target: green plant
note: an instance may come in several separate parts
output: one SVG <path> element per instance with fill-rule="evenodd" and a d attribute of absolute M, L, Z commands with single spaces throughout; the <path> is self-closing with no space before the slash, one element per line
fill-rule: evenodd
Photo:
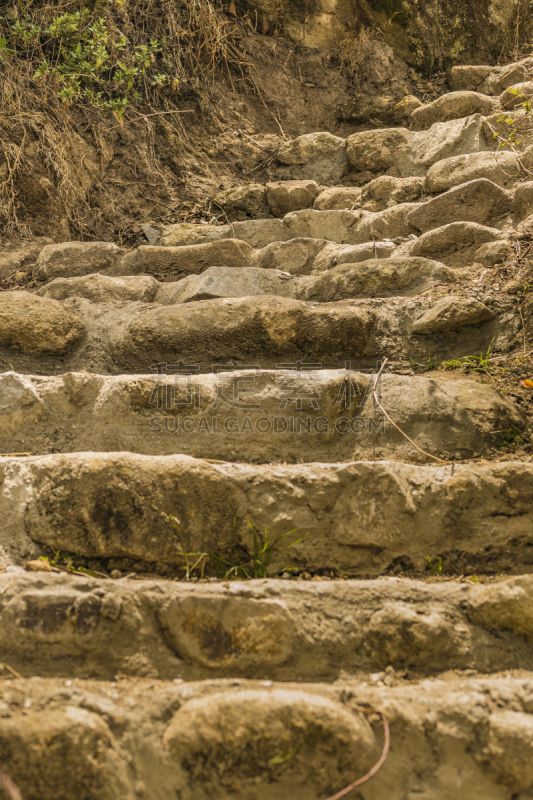
<path fill-rule="evenodd" d="M 491 365 L 492 355 L 491 357 L 493 338 L 486 352 L 476 356 L 471 355 L 443 362 L 441 366 L 444 370 L 449 370 L 462 368 L 466 372 L 476 372 L 483 371 L 488 373 L 501 372 L 499 368 L 498 369 Z"/>
<path fill-rule="evenodd" d="M 433 574 L 437 575 L 441 575 L 442 573 L 443 566 L 441 557 L 439 557 L 437 566 L 433 564 L 432 559 L 427 555 L 426 560 L 429 568 Z"/>
<path fill-rule="evenodd" d="M 410 361 L 414 371 L 422 372 L 422 373 L 437 369 L 436 363 L 433 359 L 431 354 L 428 356 L 427 363 L 417 362 L 412 359 Z"/>

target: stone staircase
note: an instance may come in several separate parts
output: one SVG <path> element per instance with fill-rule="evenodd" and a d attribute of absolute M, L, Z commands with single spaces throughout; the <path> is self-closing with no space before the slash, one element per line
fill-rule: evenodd
<path fill-rule="evenodd" d="M 321 131 L 281 144 L 264 185 L 250 183 L 215 198 L 222 223 L 146 226 L 147 244 L 128 251 L 106 242 L 46 244 L 32 267 L 38 290 L 0 293 L 0 520 L 0 759 L 26 800 L 167 800 L 317 800 L 348 795 L 361 800 L 448 800 L 479 795 L 486 800 L 533 800 L 533 464 L 527 451 L 507 459 L 500 448 L 516 433 L 528 439 L 530 421 L 519 407 L 489 384 L 436 367 L 473 353 L 510 353 L 521 348 L 533 306 L 495 286 L 490 273 L 533 228 L 533 143 L 526 134 L 514 150 L 498 150 L 499 119 L 527 89 L 532 59 L 503 68 L 456 67 L 450 75 L 451 92 L 426 106 L 406 100 L 405 127 L 362 131 L 343 139 Z M 415 374 L 419 363 L 430 363 L 430 375 Z"/>

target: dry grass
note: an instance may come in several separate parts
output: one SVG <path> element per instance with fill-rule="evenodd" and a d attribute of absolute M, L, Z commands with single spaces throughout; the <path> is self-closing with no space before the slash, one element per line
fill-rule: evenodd
<path fill-rule="evenodd" d="M 36 159 L 44 165 L 66 209 L 71 227 L 79 238 L 90 236 L 88 224 L 95 214 L 72 152 L 77 135 L 98 145 L 110 130 L 122 124 L 123 120 L 78 98 L 67 104 L 58 99 L 58 79 L 52 74 L 35 81 L 36 68 L 45 61 L 54 66 L 61 57 L 61 47 L 52 49 L 44 36 L 27 43 L 12 34 L 15 17 L 29 19 L 43 30 L 60 14 L 71 14 L 84 9 L 82 0 L 57 0 L 43 3 L 38 0 L 24 0 L 15 6 L 0 2 L 0 39 L 7 39 L 7 46 L 0 50 L 2 77 L 0 84 L 0 223 L 5 231 L 28 232 L 20 218 L 21 198 L 17 179 L 33 169 L 32 160 Z M 231 34 L 231 24 L 220 8 L 207 0 L 123 0 L 98 0 L 92 4 L 87 26 L 99 18 L 104 20 L 110 33 L 107 49 L 115 63 L 121 54 L 113 54 L 113 44 L 122 35 L 126 37 L 132 50 L 156 39 L 161 45 L 161 51 L 139 81 L 137 97 L 124 113 L 124 120 L 141 119 L 146 127 L 145 142 L 138 149 L 147 171 L 157 174 L 172 197 L 173 187 L 165 172 L 158 165 L 153 146 L 155 123 L 160 121 L 187 146 L 187 135 L 181 118 L 183 102 L 193 100 L 200 108 L 217 77 L 224 74 L 231 84 L 247 75 L 247 66 Z M 120 94 L 120 88 L 114 87 L 112 70 L 103 89 L 103 100 Z M 157 86 L 151 78 L 158 75 L 167 75 L 167 86 Z"/>

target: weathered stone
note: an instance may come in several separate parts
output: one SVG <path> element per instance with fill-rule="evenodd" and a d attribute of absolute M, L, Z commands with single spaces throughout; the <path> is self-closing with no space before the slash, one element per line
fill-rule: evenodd
<path fill-rule="evenodd" d="M 195 800 L 217 797 L 221 800 L 296 800 L 328 796 L 345 788 L 347 781 L 361 778 L 377 761 L 383 748 L 383 715 L 391 730 L 391 748 L 386 764 L 374 774 L 368 796 L 385 797 L 391 782 L 398 798 L 451 798 L 450 775 L 459 781 L 465 797 L 475 797 L 482 790 L 485 800 L 528 800 L 533 782 L 531 764 L 531 680 L 527 671 L 503 676 L 460 674 L 469 660 L 464 652 L 478 649 L 481 638 L 475 627 L 459 627 L 450 642 L 450 652 L 458 653 L 455 671 L 432 679 L 403 678 L 392 670 L 342 676 L 334 685 L 317 685 L 312 651 L 302 665 L 307 671 L 297 685 L 272 684 L 256 680 L 157 681 L 153 672 L 112 682 L 8 679 L 2 680 L 2 748 L 10 757 L 3 767 L 15 777 L 25 800 L 64 800 L 72 796 L 114 798 L 182 796 Z M 392 650 L 417 651 L 421 645 L 412 597 L 374 615 L 374 632 L 384 627 L 390 634 Z M 427 627 L 426 647 L 436 648 L 448 630 L 447 618 L 431 605 L 419 619 Z M 350 635 L 357 603 L 342 618 L 344 629 L 338 640 Z M 368 648 L 366 637 L 351 646 L 356 652 Z M 517 638 L 510 651 L 523 651 L 527 645 Z M 323 636 L 333 621 L 329 617 L 320 630 Z M 492 641 L 501 648 L 506 631 Z M 459 585 L 466 595 L 471 588 L 467 581 Z M 322 594 L 324 583 L 314 587 L 317 598 Z M 97 592 L 107 585 L 94 583 Z M 140 596 L 145 584 L 138 584 Z"/>
<path fill-rule="evenodd" d="M 256 218 L 260 218 L 266 216 L 268 212 L 268 205 L 265 187 L 261 184 L 250 184 L 228 190 L 217 195 L 213 200 L 214 205 L 223 209 L 230 220 L 246 219 L 247 217 Z"/>
<path fill-rule="evenodd" d="M 3 624 L 0 630 L 0 648 L 10 654 L 10 666 L 26 677 L 35 675 L 111 681 L 119 671 L 123 676 L 145 677 L 157 672 L 159 679 L 199 680 L 211 676 L 300 681 L 307 678 L 311 658 L 315 680 L 336 681 L 345 672 L 412 669 L 427 676 L 460 666 L 485 672 L 529 667 L 532 656 L 532 578 L 527 576 L 494 582 L 489 587 L 463 579 L 442 584 L 388 577 L 371 581 L 323 581 L 317 593 L 315 583 L 278 581 L 271 577 L 268 583 L 232 581 L 230 593 L 227 586 L 150 580 L 114 581 L 62 574 L 45 575 L 0 575 Z M 347 466 L 336 468 L 336 473 L 314 467 L 313 480 L 321 477 L 336 500 L 339 489 L 333 489 L 333 474 L 344 492 L 353 490 Z M 297 482 L 294 469 L 268 478 L 268 492 Z M 253 486 L 257 468 L 241 466 L 240 484 Z M 45 462 L 54 480 L 58 477 L 58 466 L 68 458 L 58 456 Z M 97 484 L 104 479 L 104 473 L 86 470 L 82 477 Z M 402 474 L 420 483 L 420 471 L 401 465 Z M 176 475 L 178 457 L 165 459 L 171 475 Z M 309 467 L 301 469 L 306 478 L 306 493 L 311 491 Z M 271 574 L 279 570 L 284 561 L 276 557 Z M 36 559 L 41 568 L 52 570 L 48 560 Z M 146 479 L 146 457 L 137 465 Z M 407 651 L 404 644 L 406 634 L 413 642 Z M 144 491 L 137 472 L 135 487 Z M 424 569 L 424 560 L 420 558 L 416 572 Z M 152 466 L 164 459 L 150 459 Z"/>
<path fill-rule="evenodd" d="M 489 66 L 464 65 L 453 66 L 450 71 L 449 80 L 451 91 L 476 91 L 483 83 L 490 74 L 492 68 Z"/>
<path fill-rule="evenodd" d="M 83 324 L 78 314 L 65 307 L 55 300 L 36 296 L 25 291 L 0 292 L 0 346 L 14 348 L 23 352 L 35 355 L 45 354 L 62 355 L 72 348 L 83 332 Z"/>
<path fill-rule="evenodd" d="M 234 237 L 233 229 L 233 225 L 222 225 L 183 223 L 177 223 L 162 228 L 162 232 L 157 244 L 163 246 L 170 247 L 177 247 L 186 245 L 201 244 Z"/>
<path fill-rule="evenodd" d="M 319 190 L 318 184 L 314 181 L 309 180 L 307 181 L 299 180 L 301 181 L 285 181 L 274 183 L 268 183 L 266 186 L 266 193 L 268 204 L 272 213 L 276 216 L 280 217 L 291 212 L 312 207 L 314 201 L 318 194 Z"/>
<path fill-rule="evenodd" d="M 533 93 L 533 81 L 525 81 L 511 86 L 504 91 L 499 98 L 502 108 L 506 111 L 514 109 L 518 105 L 532 99 Z"/>
<path fill-rule="evenodd" d="M 412 95 L 406 95 L 401 101 L 394 106 L 392 114 L 393 118 L 397 125 L 401 126 L 409 123 L 412 112 L 422 106 L 422 102 L 416 97 Z"/>
<path fill-rule="evenodd" d="M 183 564 L 182 546 L 169 518 L 171 514 L 180 521 L 182 539 L 193 552 L 231 554 L 232 538 L 242 549 L 244 559 L 253 554 L 253 535 L 247 522 L 274 538 L 296 528 L 295 534 L 281 541 L 273 556 L 272 571 L 293 567 L 315 571 L 330 565 L 333 547 L 339 572 L 356 577 L 381 575 L 398 557 L 409 558 L 416 572 L 425 572 L 427 554 L 441 554 L 449 569 L 462 571 L 473 558 L 477 569 L 498 569 L 507 562 L 510 545 L 518 558 L 526 556 L 531 545 L 533 518 L 533 475 L 529 464 L 520 461 L 462 464 L 420 466 L 393 461 L 291 465 L 215 464 L 185 456 L 149 457 L 126 452 L 108 454 L 75 453 L 2 460 L 0 466 L 4 486 L 0 501 L 3 524 L 0 534 L 3 554 L 12 552 L 20 563 L 33 541 L 90 558 L 115 558 L 123 555 L 141 561 Z M 441 390 L 429 409 L 409 411 L 410 397 L 401 398 L 401 381 L 394 408 L 383 395 L 382 403 L 398 425 L 409 417 L 415 433 L 423 419 L 426 433 L 432 430 L 431 411 L 439 407 L 439 434 L 445 447 L 454 431 L 461 439 L 459 409 L 469 405 L 471 418 L 477 418 L 476 427 L 490 428 L 491 420 L 483 421 L 483 403 L 475 398 L 478 387 L 485 398 L 495 396 L 490 388 L 464 379 L 451 395 Z M 515 603 L 515 622 L 504 626 L 522 636 L 524 624 L 532 625 L 531 601 Z M 176 667 L 167 654 L 152 648 L 153 657 L 166 661 L 165 674 Z M 68 674 L 77 664 L 83 676 L 83 660 L 64 659 L 61 666 Z M 141 633 L 135 610 L 131 623 L 130 646 Z M 467 663 L 482 669 L 472 648 L 467 646 Z M 487 612 L 483 624 L 492 630 L 499 615 L 497 608 L 491 618 Z M 330 676 L 338 667 L 329 657 L 321 667 Z M 421 402 L 428 401 L 437 382 L 424 379 L 428 392 Z M 393 660 L 410 659 L 398 642 Z M 508 662 L 504 643 L 494 667 Z M 124 655 L 130 659 L 129 674 L 137 672 L 132 649 Z M 2 645 L 13 632 L 6 624 L 0 632 Z M 293 543 L 306 534 L 313 547 Z M 426 446 L 425 436 L 416 435 L 418 446 Z M 144 595 L 135 589 L 134 608 Z M 364 649 L 352 648 L 351 653 L 363 657 Z M 21 594 L 15 591 L 22 620 Z M 469 447 L 458 449 L 466 458 Z M 382 458 L 378 444 L 374 458 Z M 457 553 L 457 541 L 461 542 L 461 557 Z M 354 603 L 354 615 L 362 607 Z M 13 634 L 13 646 L 21 639 Z M 437 659 L 432 667 L 440 672 Z M 22 573 L 26 585 L 29 574 Z"/>
<path fill-rule="evenodd" d="M 32 273 L 34 278 L 41 281 L 64 277 L 73 277 L 87 275 L 112 269 L 113 266 L 124 253 L 123 249 L 112 243 L 106 242 L 65 242 L 60 244 L 46 245 L 39 254 Z"/>
<path fill-rule="evenodd" d="M 257 295 L 278 295 L 287 296 L 292 294 L 292 282 L 287 274 L 273 269 L 263 269 L 255 267 L 210 267 L 199 275 L 191 275 L 176 283 L 167 284 L 159 292 L 156 300 L 167 304 L 184 303 L 215 298 L 252 296 Z"/>
<path fill-rule="evenodd" d="M 326 239 L 334 242 L 341 243 L 349 241 L 350 235 L 359 219 L 360 213 L 342 210 L 319 211 L 312 209 L 308 209 L 288 214 L 283 218 L 284 233 L 283 238 L 286 240 L 300 237 L 319 239 Z"/>
<path fill-rule="evenodd" d="M 474 325 L 491 319 L 495 316 L 492 311 L 480 302 L 469 298 L 461 298 L 454 295 L 450 295 L 439 300 L 427 311 L 412 324 L 412 333 L 424 334 L 438 333 L 453 330 L 466 325 Z"/>
<path fill-rule="evenodd" d="M 124 778 L 120 757 L 114 746 L 114 739 L 108 724 L 97 714 L 80 707 L 68 706 L 34 711 L 31 715 L 19 713 L 0 716 L 0 744 L 3 755 L 3 763 L 27 800 L 36 798 L 64 800 L 84 794 L 88 797 L 99 794 L 105 800 L 120 796 L 127 800 L 133 800 L 134 794 Z"/>
<path fill-rule="evenodd" d="M 506 65 L 502 67 L 496 67 L 492 69 L 485 82 L 489 93 L 493 95 L 499 95 L 509 87 L 521 82 L 523 82 L 530 78 L 533 71 L 533 58 L 531 56 L 523 60 Z"/>
<path fill-rule="evenodd" d="M 338 210 L 342 209 L 353 210 L 361 207 L 361 189 L 356 187 L 332 187 L 321 192 L 316 198 L 313 204 L 313 208 L 320 211 L 327 210 Z"/>
<path fill-rule="evenodd" d="M 290 239 L 284 242 L 274 242 L 255 252 L 255 265 L 265 269 L 276 269 L 289 272 L 293 275 L 301 275 L 310 274 L 314 268 L 314 263 L 317 256 L 329 243 L 323 239 L 303 238 Z"/>
<path fill-rule="evenodd" d="M 277 797 L 293 790 L 295 784 L 318 796 L 327 795 L 331 787 L 354 780 L 372 766 L 372 752 L 378 743 L 364 714 L 356 716 L 331 699 L 293 688 L 257 689 L 244 689 L 237 697 L 223 692 L 191 700 L 175 714 L 164 733 L 163 746 L 172 761 L 186 769 L 205 758 L 206 762 L 201 770 L 194 771 L 195 781 L 205 786 L 220 782 L 219 763 L 225 764 L 232 781 L 238 780 L 244 792 L 256 789 L 258 780 L 274 780 Z M 299 752 L 290 759 L 289 765 L 275 766 L 279 754 L 291 752 L 297 739 Z"/>
<path fill-rule="evenodd" d="M 412 134 L 405 128 L 366 131 L 353 134 L 346 139 L 346 152 L 350 169 L 355 172 L 369 171 L 374 173 L 383 172 L 396 165 L 396 163 L 408 153 L 411 145 Z"/>
<path fill-rule="evenodd" d="M 482 225 L 490 223 L 493 227 L 503 227 L 512 209 L 512 196 L 500 187 L 485 178 L 480 178 L 454 188 L 418 206 L 409 213 L 408 220 L 409 224 L 419 231 L 424 232 L 456 222 L 472 222 Z"/>
<path fill-rule="evenodd" d="M 315 268 L 319 271 L 330 268 L 339 264 L 348 263 L 352 264 L 375 259 L 384 259 L 392 256 L 397 246 L 391 241 L 376 241 L 355 245 L 350 245 L 338 246 L 329 250 L 327 263 L 323 263 L 323 253 L 319 254 L 315 261 Z"/>
<path fill-rule="evenodd" d="M 154 246 L 141 246 L 122 257 L 110 272 L 116 275 L 134 275 L 147 273 L 153 275 L 162 280 L 174 280 L 190 274 L 198 274 L 213 266 L 242 267 L 252 265 L 254 258 L 254 250 L 249 244 L 237 239 L 222 239 L 222 240 L 201 244 L 185 245 L 180 247 Z"/>
<path fill-rule="evenodd" d="M 377 212 L 398 204 L 417 201 L 422 195 L 424 182 L 422 178 L 396 178 L 389 176 L 380 176 L 369 183 L 362 189 L 361 199 L 363 208 L 368 211 Z"/>
<path fill-rule="evenodd" d="M 399 258 L 391 257 L 386 259 L 375 259 L 356 264 L 344 263 L 332 268 L 321 276 L 300 279 L 295 288 L 295 295 L 298 299 L 309 300 L 316 298 L 323 302 L 329 302 L 358 297 L 384 297 L 417 295 L 438 283 L 448 283 L 454 281 L 457 277 L 453 271 L 439 263 L 422 258 Z"/>
<path fill-rule="evenodd" d="M 71 278 L 56 278 L 37 291 L 37 295 L 61 301 L 71 297 L 83 297 L 95 303 L 103 303 L 119 301 L 134 301 L 149 302 L 154 300 L 160 283 L 150 276 L 132 276 L 119 278 L 95 274 L 86 276 Z"/>
<path fill-rule="evenodd" d="M 352 227 L 345 241 L 351 244 L 360 244 L 374 240 L 393 239 L 400 237 L 406 237 L 416 230 L 409 224 L 409 215 L 420 206 L 414 203 L 403 203 L 389 208 L 383 211 L 375 213 L 365 212 L 358 223 Z"/>
<path fill-rule="evenodd" d="M 411 116 L 411 129 L 416 130 L 424 130 L 429 128 L 435 123 L 464 118 L 475 114 L 490 115 L 494 109 L 495 103 L 493 98 L 475 92 L 465 91 L 446 93 L 433 102 L 415 109 Z"/>
<path fill-rule="evenodd" d="M 345 140 L 327 132 L 318 132 L 300 136 L 293 140 L 282 144 L 277 154 L 277 160 L 283 167 L 276 169 L 282 179 L 290 178 L 315 180 L 318 184 L 326 184 L 337 183 L 345 173 L 346 167 L 346 144 Z"/>
<path fill-rule="evenodd" d="M 260 363 L 229 372 L 217 363 L 215 373 L 182 378 L 181 386 L 175 375 L 97 376 L 81 373 L 30 380 L 13 373 L 0 374 L 1 442 L 11 452 L 16 452 L 22 434 L 33 451 L 42 449 L 49 432 L 43 424 L 43 411 L 61 420 L 61 431 L 54 431 L 54 444 L 64 452 L 75 450 L 101 452 L 131 448 L 148 455 L 167 455 L 179 452 L 196 457 L 258 462 L 320 461 L 326 446 L 329 462 L 372 457 L 406 459 L 427 464 L 434 457 L 448 459 L 460 452 L 464 458 L 487 455 L 505 439 L 510 426 L 522 430 L 527 421 L 510 400 L 504 398 L 491 387 L 465 381 L 384 375 L 379 385 L 382 405 L 403 434 L 392 426 L 373 401 L 372 389 L 374 377 L 363 373 L 313 370 L 314 382 L 298 407 L 294 383 L 303 379 L 293 370 L 283 369 L 281 361 L 279 370 L 260 370 Z M 136 556 L 147 560 L 181 562 L 180 552 L 165 555 L 150 537 Z M 132 543 L 117 544 L 113 555 L 127 557 Z M 351 392 L 349 409 L 342 406 L 343 391 Z M 413 436 L 423 453 L 412 446 Z M 17 400 L 26 401 L 19 407 L 15 406 Z M 349 267 L 338 268 L 346 275 Z"/>
<path fill-rule="evenodd" d="M 167 306 L 141 311 L 131 322 L 121 348 L 124 355 L 142 357 L 146 365 L 161 360 L 172 363 L 176 352 L 190 355 L 201 361 L 206 359 L 211 363 L 226 363 L 227 358 L 244 359 L 244 363 L 258 354 L 280 361 L 297 358 L 312 346 L 317 357 L 329 351 L 331 359 L 333 353 L 362 351 L 367 341 L 372 322 L 368 311 L 310 305 L 299 301 L 276 297 L 258 296 L 259 297 L 214 300 L 176 306 Z"/>
<path fill-rule="evenodd" d="M 504 188 L 511 188 L 519 179 L 524 174 L 520 166 L 519 159 L 515 153 L 504 151 L 500 152 L 482 152 L 452 157 L 438 162 L 430 168 L 425 179 L 424 189 L 429 193 L 439 193 L 478 178 L 485 178 Z"/>
<path fill-rule="evenodd" d="M 491 267 L 503 260 L 510 254 L 511 250 L 509 241 L 505 240 L 496 240 L 498 241 L 489 242 L 480 246 L 474 254 L 473 261 L 487 267 Z"/>
<path fill-rule="evenodd" d="M 33 237 L 22 239 L 0 239 L 0 278 L 11 276 L 14 273 L 32 265 L 36 260 L 43 247 L 48 244 L 53 244 L 53 239 L 46 237 Z"/>
<path fill-rule="evenodd" d="M 410 134 L 412 150 L 410 154 L 411 161 L 409 166 L 410 172 L 404 172 L 400 174 L 424 174 L 427 169 L 438 162 L 454 156 L 480 152 L 490 149 L 483 131 L 484 118 L 479 114 L 462 119 L 439 123 L 435 123 L 429 130 Z"/>
<path fill-rule="evenodd" d="M 429 231 L 418 238 L 409 248 L 409 255 L 433 259 L 440 261 L 450 267 L 462 267 L 470 265 L 474 260 L 474 255 L 480 246 L 488 242 L 493 242 L 501 238 L 501 231 L 497 229 L 483 226 L 470 222 L 456 222 Z"/>
<path fill-rule="evenodd" d="M 520 184 L 516 189 L 514 196 L 514 212 L 516 220 L 520 222 L 533 213 L 533 181 L 528 181 L 528 182 Z"/>

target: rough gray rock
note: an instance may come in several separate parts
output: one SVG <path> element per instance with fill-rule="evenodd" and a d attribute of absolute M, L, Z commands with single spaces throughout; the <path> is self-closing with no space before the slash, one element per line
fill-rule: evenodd
<path fill-rule="evenodd" d="M 485 178 L 506 189 L 511 188 L 520 178 L 524 174 L 520 166 L 519 158 L 515 153 L 504 151 L 491 153 L 482 152 L 452 157 L 438 162 L 429 169 L 425 180 L 424 189 L 430 193 L 440 193 L 478 178 Z"/>
<path fill-rule="evenodd" d="M 428 334 L 449 331 L 468 325 L 473 325 L 493 319 L 494 315 L 492 311 L 479 301 L 469 298 L 462 298 L 454 295 L 450 295 L 439 300 L 427 311 L 413 323 L 412 332 L 418 334 Z"/>
<path fill-rule="evenodd" d="M 484 226 L 470 222 L 455 222 L 429 231 L 418 238 L 409 248 L 409 255 L 437 260 L 451 267 L 465 267 L 473 263 L 475 254 L 481 245 L 501 239 L 501 230 Z"/>
<path fill-rule="evenodd" d="M 342 209 L 353 210 L 359 208 L 361 204 L 361 189 L 354 187 L 333 187 L 324 190 L 317 196 L 313 204 L 314 210 L 338 210 Z"/>
<path fill-rule="evenodd" d="M 291 212 L 300 210 L 312 207 L 315 199 L 320 191 L 318 185 L 314 180 L 282 181 L 274 183 L 267 183 L 266 188 L 266 193 L 268 204 L 272 213 L 278 217 L 282 217 Z"/>
<path fill-rule="evenodd" d="M 163 280 L 174 280 L 190 274 L 198 274 L 213 266 L 243 267 L 253 265 L 254 250 L 249 244 L 237 239 L 223 239 L 203 244 L 195 244 L 176 247 L 168 246 L 141 246 L 122 257 L 110 272 L 116 275 L 134 275 L 147 273 Z"/>
<path fill-rule="evenodd" d="M 496 104 L 494 98 L 470 91 L 457 91 L 445 94 L 430 103 L 417 108 L 412 113 L 410 118 L 412 130 L 424 130 L 429 128 L 435 123 L 464 118 L 476 114 L 480 114 L 486 116 L 492 113 Z"/>
<path fill-rule="evenodd" d="M 424 233 L 430 230 L 456 222 L 469 222 L 496 227 L 503 227 L 507 220 L 512 209 L 512 196 L 500 187 L 485 178 L 480 178 L 454 188 L 418 206 L 409 213 L 408 222 L 414 228 Z"/>
<path fill-rule="evenodd" d="M 318 132 L 300 136 L 289 142 L 283 143 L 277 154 L 277 160 L 282 167 L 278 167 L 276 171 L 281 179 L 306 179 L 313 180 L 320 184 L 334 184 L 339 182 L 346 170 L 346 144 L 344 139 L 327 132 Z"/>
<path fill-rule="evenodd" d="M 332 268 L 321 276 L 300 279 L 295 286 L 295 295 L 298 299 L 309 300 L 316 298 L 323 302 L 330 302 L 349 298 L 368 297 L 410 296 L 419 294 L 440 283 L 448 283 L 458 279 L 454 271 L 437 262 L 422 258 L 398 257 L 391 256 L 385 259 L 377 259 L 355 264 L 348 262 Z"/>
<path fill-rule="evenodd" d="M 378 213 L 363 212 L 359 221 L 349 231 L 345 241 L 351 244 L 361 244 L 366 242 L 407 237 L 416 230 L 409 222 L 409 217 L 412 212 L 419 208 L 419 203 L 401 203 Z"/>
<path fill-rule="evenodd" d="M 125 251 L 113 243 L 105 242 L 64 242 L 64 243 L 46 245 L 40 252 L 32 272 L 34 279 L 41 281 L 62 277 L 72 277 L 86 275 L 105 271 L 111 269 Z"/>

